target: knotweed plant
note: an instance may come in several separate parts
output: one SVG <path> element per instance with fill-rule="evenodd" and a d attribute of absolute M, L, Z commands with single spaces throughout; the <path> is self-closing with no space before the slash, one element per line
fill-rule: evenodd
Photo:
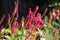
<path fill-rule="evenodd" d="M 15 7 L 13 11 L 12 16 L 8 13 L 7 23 L 4 27 L 3 29 L 2 27 L 3 25 L 2 24 L 4 20 L 4 18 L 7 16 L 3 15 L 0 21 L 0 28 L 1 26 L 0 31 L 0 40 L 60 40 L 60 10 L 58 10 L 54 8 L 52 10 L 51 9 L 49 14 L 51 15 L 47 16 L 45 15 L 48 9 L 46 8 L 42 16 L 41 13 L 38 12 L 39 8 L 39 7 L 40 6 L 36 5 L 33 11 L 32 8 L 30 8 L 28 9 L 28 13 L 26 18 L 23 17 L 25 16 L 22 17 L 21 22 L 16 21 L 18 20 L 18 2 L 19 1 L 15 2 Z M 5 27 L 9 26 L 8 27 L 8 28 Z"/>

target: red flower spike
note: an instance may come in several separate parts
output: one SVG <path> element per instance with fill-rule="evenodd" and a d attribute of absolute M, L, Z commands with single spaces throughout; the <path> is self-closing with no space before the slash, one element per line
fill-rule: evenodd
<path fill-rule="evenodd" d="M 18 19 L 18 14 L 17 12 L 15 19 L 14 17 L 14 21 L 17 21 Z"/>
<path fill-rule="evenodd" d="M 28 20 L 25 25 L 25 29 L 29 28 L 31 26 L 31 22 L 32 21 Z"/>
<path fill-rule="evenodd" d="M 41 26 L 41 24 L 39 22 L 36 26 L 36 28 L 40 28 Z"/>
<path fill-rule="evenodd" d="M 34 9 L 33 15 L 34 17 L 37 12 L 39 8 L 39 6 L 36 6 Z"/>
<path fill-rule="evenodd" d="M 28 13 L 28 17 L 29 17 L 33 16 L 33 12 L 32 12 L 31 8 L 29 8 Z"/>
<path fill-rule="evenodd" d="M 33 19 L 33 17 L 29 17 L 25 25 L 25 28 L 28 28 L 34 24 Z"/>
<path fill-rule="evenodd" d="M 8 14 L 8 25 L 10 22 L 10 14 Z"/>
<path fill-rule="evenodd" d="M 0 21 L 0 25 L 3 23 L 5 16 L 4 14 L 2 18 Z"/>
<path fill-rule="evenodd" d="M 36 28 L 42 29 L 44 25 L 46 22 L 45 20 L 43 23 L 37 23 Z"/>
<path fill-rule="evenodd" d="M 15 34 L 15 31 L 13 25 L 11 29 L 12 34 Z"/>
<path fill-rule="evenodd" d="M 17 21 L 17 18 L 14 18 L 14 21 Z"/>
<path fill-rule="evenodd" d="M 19 26 L 18 22 L 14 21 L 11 28 L 12 34 L 15 34 L 15 29 L 18 28 L 18 24 Z"/>
<path fill-rule="evenodd" d="M 39 13 L 37 13 L 37 15 L 33 20 L 38 23 L 39 22 L 43 21 L 42 20 L 41 14 Z"/>
<path fill-rule="evenodd" d="M 13 15 L 15 15 L 17 13 L 18 7 L 18 3 L 15 2 L 15 7 L 13 11 Z"/>
<path fill-rule="evenodd" d="M 29 26 L 29 21 L 27 21 L 27 23 L 25 24 L 25 28 L 26 30 Z"/>
<path fill-rule="evenodd" d="M 14 18 L 14 21 L 11 28 L 12 34 L 15 34 L 15 29 L 18 28 L 18 24 L 19 25 L 17 21 L 17 18 Z"/>

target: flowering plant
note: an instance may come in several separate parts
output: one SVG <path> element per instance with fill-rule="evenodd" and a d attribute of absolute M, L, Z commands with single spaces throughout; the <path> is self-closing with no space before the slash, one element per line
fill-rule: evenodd
<path fill-rule="evenodd" d="M 8 12 L 8 17 L 7 21 L 8 19 L 7 24 L 7 25 L 3 27 L 5 28 L 0 28 L 0 39 L 3 40 L 1 39 L 12 40 L 60 40 L 60 24 L 59 26 L 60 22 L 60 10 L 55 11 L 57 10 L 56 9 L 52 9 L 51 13 L 50 11 L 50 16 L 47 16 L 45 15 L 48 9 L 46 7 L 46 9 L 43 14 L 42 16 L 41 13 L 38 12 L 39 8 L 39 6 L 36 6 L 33 11 L 31 10 L 33 9 L 29 8 L 27 18 L 26 16 L 26 20 L 23 16 L 20 23 L 16 20 L 18 20 L 18 3 L 15 2 L 15 7 L 13 11 L 13 12 L 11 17 L 9 13 Z M 5 16 L 6 15 L 3 15 L 2 19 L 0 21 L 0 25 L 1 27 L 4 20 Z M 8 27 L 8 28 L 5 27 L 9 26 Z M 44 18 L 43 19 L 43 17 L 44 17 Z M 48 17 L 49 17 L 49 18 L 48 19 Z M 57 21 L 59 22 L 56 22 Z"/>

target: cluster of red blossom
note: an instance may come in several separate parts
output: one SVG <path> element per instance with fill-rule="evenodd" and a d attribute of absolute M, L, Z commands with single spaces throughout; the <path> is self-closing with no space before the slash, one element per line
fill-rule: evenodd
<path fill-rule="evenodd" d="M 47 22 L 44 20 L 44 22 L 43 22 L 42 18 L 45 14 L 46 13 L 47 9 L 45 11 L 44 14 L 41 16 L 41 13 L 37 12 L 38 11 L 39 7 L 37 6 L 34 8 L 33 12 L 32 9 L 30 7 L 28 11 L 28 19 L 27 22 L 26 22 L 25 27 L 27 29 L 32 27 L 33 24 L 34 28 L 39 28 L 39 29 L 42 29 L 44 25 Z M 54 18 L 54 20 L 57 20 L 57 18 L 60 16 L 60 11 L 53 8 L 52 11 L 50 12 L 50 17 L 48 23 L 52 24 L 51 23 Z M 56 28 L 53 30 L 53 33 L 54 35 L 57 34 L 58 31 L 58 29 L 56 29 Z M 34 30 L 32 30 L 29 32 L 29 35 L 27 36 L 28 38 L 27 39 L 29 39 L 29 37 L 28 36 L 31 35 L 33 32 L 32 31 L 34 31 Z M 36 13 L 38 14 L 36 15 Z M 31 33 L 31 34 L 30 33 Z"/>
<path fill-rule="evenodd" d="M 45 22 L 46 21 L 42 22 L 42 17 L 40 13 L 39 12 L 37 13 L 37 11 L 38 11 L 39 7 L 37 5 L 34 10 L 33 12 L 31 8 L 29 8 L 28 13 L 28 18 L 27 22 L 25 26 L 25 28 L 28 28 L 32 26 L 33 25 L 35 25 L 36 28 L 42 28 L 45 23 Z M 36 16 L 36 12 L 37 14 Z"/>
<path fill-rule="evenodd" d="M 30 30 L 27 37 L 26 38 L 32 34 L 34 32 L 35 28 L 37 28 L 42 29 L 45 23 L 46 23 L 45 19 L 43 22 L 42 18 L 46 12 L 48 10 L 46 9 L 43 15 L 42 17 L 41 14 L 42 13 L 36 12 L 40 9 L 39 8 L 37 5 L 32 12 L 32 10 L 33 9 L 29 8 L 27 18 L 28 16 L 27 22 L 23 17 L 22 22 L 26 21 L 26 23 L 24 25 L 25 29 L 29 29 Z M 18 9 L 18 5 L 19 4 L 15 3 L 15 8 L 14 8 L 12 16 L 16 15 L 16 16 L 13 20 L 11 27 L 11 30 L 14 35 L 16 31 L 15 30 L 17 27 L 18 29 L 19 24 L 17 20 L 18 18 L 18 12 L 17 14 Z M 57 11 L 54 9 L 53 8 L 50 14 L 50 17 L 49 22 L 51 22 L 54 17 L 54 21 L 55 20 L 60 16 L 60 11 L 58 9 Z M 8 15 L 8 24 L 12 23 L 11 22 L 11 17 L 9 13 Z M 0 21 L 0 26 L 1 26 L 4 20 L 5 16 L 4 14 L 2 18 Z M 54 35 L 55 31 L 58 31 L 54 29 L 53 33 Z M 36 13 L 37 13 L 37 14 L 36 15 Z"/>
<path fill-rule="evenodd" d="M 40 13 L 38 12 L 36 11 L 38 11 L 39 7 L 37 5 L 32 12 L 32 10 L 33 9 L 29 8 L 28 13 L 27 17 L 28 15 L 28 19 L 25 25 L 25 27 L 26 29 L 31 27 L 33 24 L 35 27 L 36 28 L 41 28 L 39 29 L 43 28 L 43 27 L 46 22 L 45 20 L 43 23 L 42 18 L 42 17 Z M 18 17 L 18 13 L 17 12 L 18 7 L 17 4 L 18 6 L 17 2 L 13 12 L 13 16 L 16 15 L 16 19 L 15 17 L 12 25 L 12 30 L 13 32 L 15 26 L 16 27 L 19 25 L 17 21 Z M 58 10 L 57 9 L 57 14 L 55 9 L 52 9 L 52 13 L 50 13 L 50 19 L 49 19 L 51 22 L 53 15 L 54 17 L 54 19 L 58 19 L 56 18 L 60 16 L 60 11 Z M 8 23 L 9 25 L 11 21 L 10 14 L 8 14 Z M 3 15 L 2 19 L 0 21 L 0 25 L 1 25 L 5 17 L 5 15 Z M 57 15 L 54 16 L 55 13 Z M 46 14 L 46 9 L 45 12 Z M 37 13 L 37 16 L 36 14 Z"/>
<path fill-rule="evenodd" d="M 28 40 L 29 39 L 31 34 L 34 32 L 35 28 L 37 28 L 42 29 L 44 25 L 46 22 L 45 20 L 43 23 L 42 18 L 42 17 L 40 13 L 38 12 L 36 11 L 38 11 L 39 7 L 37 5 L 32 12 L 32 10 L 33 9 L 29 8 L 27 17 L 28 17 L 27 21 L 25 25 L 25 29 L 30 29 L 30 30 L 26 38 L 26 40 Z M 47 10 L 47 8 L 44 13 L 45 14 Z M 37 16 L 36 14 L 37 13 Z"/>

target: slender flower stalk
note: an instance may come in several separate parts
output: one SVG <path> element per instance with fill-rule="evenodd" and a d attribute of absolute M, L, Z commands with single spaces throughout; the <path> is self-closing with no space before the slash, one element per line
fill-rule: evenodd
<path fill-rule="evenodd" d="M 17 13 L 18 9 L 18 0 L 17 3 L 15 1 L 15 7 L 13 11 L 13 15 L 15 15 Z"/>
<path fill-rule="evenodd" d="M 12 33 L 15 34 L 16 31 L 14 30 L 19 27 L 17 26 L 19 25 L 17 21 L 18 17 L 17 17 L 13 19 L 15 20 L 14 21 L 11 28 Z"/>
<path fill-rule="evenodd" d="M 0 25 L 3 23 L 5 16 L 4 14 L 2 18 L 0 21 Z"/>
<path fill-rule="evenodd" d="M 48 9 L 49 8 L 46 8 L 42 16 L 42 19 L 44 17 Z"/>
<path fill-rule="evenodd" d="M 34 16 L 35 16 L 39 8 L 39 6 L 37 6 L 34 8 L 33 15 Z"/>
<path fill-rule="evenodd" d="M 44 25 L 46 22 L 47 21 L 43 21 L 45 22 L 39 23 L 36 24 L 36 28 L 42 29 Z"/>
<path fill-rule="evenodd" d="M 15 29 L 18 28 L 18 22 L 14 21 L 11 28 L 12 34 L 15 34 L 16 30 L 15 32 Z"/>
<path fill-rule="evenodd" d="M 10 15 L 9 13 L 8 16 L 8 24 L 10 24 L 10 19 L 11 21 Z"/>
<path fill-rule="evenodd" d="M 29 8 L 28 13 L 27 17 L 28 16 L 29 17 L 33 16 L 33 13 L 31 8 Z"/>

